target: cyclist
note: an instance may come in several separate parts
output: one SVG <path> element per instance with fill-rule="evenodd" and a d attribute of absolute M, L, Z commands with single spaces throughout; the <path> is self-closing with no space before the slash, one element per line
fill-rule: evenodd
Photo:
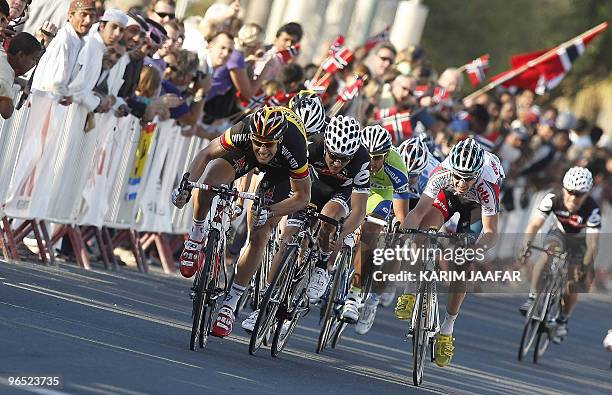
<path fill-rule="evenodd" d="M 397 219 L 402 221 L 408 212 L 408 176 L 404 162 L 399 154 L 392 145 L 392 138 L 388 131 L 380 125 L 364 127 L 361 136 L 361 142 L 368 150 L 371 160 L 370 170 L 371 174 L 370 179 L 371 187 L 367 203 L 366 214 L 386 221 L 391 213 L 392 207 Z M 378 294 L 383 289 L 378 283 L 368 294 L 364 305 L 360 312 L 362 290 L 367 293 L 366 284 L 370 282 L 372 275 L 372 267 L 362 267 L 362 254 L 364 250 L 364 244 L 371 245 L 375 243 L 378 237 L 384 230 L 383 226 L 368 222 L 364 222 L 361 227 L 361 241 L 357 247 L 354 264 L 356 272 L 350 294 L 358 298 L 347 298 L 342 313 L 342 317 L 350 322 L 358 322 L 356 329 L 357 333 L 364 334 L 368 332 L 373 324 L 380 299 Z M 371 249 L 364 258 L 367 266 L 372 264 Z"/>
<path fill-rule="evenodd" d="M 556 321 L 556 327 L 552 338 L 555 343 L 559 343 L 567 334 L 567 327 L 568 321 L 576 305 L 581 282 L 587 293 L 592 281 L 594 272 L 594 263 L 598 252 L 599 236 L 601 225 L 601 216 L 599 206 L 589 194 L 593 184 L 592 174 L 588 169 L 581 167 L 572 167 L 565 173 L 562 183 L 562 191 L 554 190 L 546 194 L 540 203 L 536 212 L 528 224 L 526 231 L 523 250 L 526 252 L 529 245 L 550 214 L 554 214 L 556 226 L 548 232 L 544 240 L 544 248 L 569 252 L 569 275 L 570 283 L 569 292 L 564 294 L 562 311 Z M 548 257 L 544 254 L 541 259 L 535 264 L 531 281 L 531 291 L 527 300 L 520 308 L 521 313 L 526 314 L 534 303 L 537 287 Z M 571 281 L 580 278 L 580 281 Z"/>
<path fill-rule="evenodd" d="M 302 121 L 291 110 L 281 107 L 263 107 L 229 129 L 221 136 L 214 140 L 196 156 L 189 168 L 190 180 L 197 181 L 204 174 L 203 182 L 212 185 L 230 184 L 236 179 L 248 173 L 251 169 L 256 168 L 265 173 L 263 180 L 273 186 L 267 192 L 271 194 L 272 206 L 261 208 L 257 214 L 250 212 L 248 217 L 249 229 L 249 242 L 238 263 L 238 270 L 233 284 L 220 311 L 212 331 L 213 336 L 223 337 L 231 334 L 234 318 L 234 310 L 250 279 L 257 270 L 263 256 L 264 247 L 271 231 L 282 217 L 306 207 L 310 198 L 310 181 L 306 149 L 306 135 Z M 198 254 L 203 244 L 205 219 L 213 197 L 211 193 L 197 193 L 194 203 L 194 222 L 180 260 L 180 270 L 184 277 L 191 277 L 198 269 Z M 177 188 L 173 193 L 173 203 L 181 209 L 189 199 L 190 191 L 182 191 Z"/>
<path fill-rule="evenodd" d="M 495 155 L 485 151 L 473 138 L 468 138 L 454 145 L 449 155 L 431 174 L 426 186 L 416 206 L 407 216 L 401 227 L 409 229 L 427 229 L 431 227 L 438 229 L 456 213 L 460 213 L 458 232 L 467 229 L 471 223 L 481 219 L 483 228 L 475 247 L 487 250 L 494 246 L 498 238 L 499 199 L 501 184 L 505 175 L 498 159 Z M 452 281 L 450 287 L 445 317 L 438 334 L 435 360 L 438 366 L 442 367 L 450 364 L 454 351 L 454 339 L 452 335 L 455 322 L 465 295 L 465 281 Z M 411 317 L 416 297 L 410 293 L 400 297 L 396 311 L 399 319 L 407 319 Z"/>
<path fill-rule="evenodd" d="M 306 129 L 307 135 L 310 136 L 318 133 L 324 131 L 326 124 L 326 119 L 325 110 L 321 101 L 321 100 L 315 91 L 309 90 L 302 90 L 292 98 L 289 103 L 289 108 L 295 112 L 302 120 Z"/>
<path fill-rule="evenodd" d="M 359 122 L 353 118 L 340 115 L 331 118 L 325 132 L 309 137 L 308 158 L 312 179 L 311 202 L 326 216 L 337 219 L 346 218 L 338 242 L 331 242 L 335 227 L 322 222 L 318 237 L 319 245 L 322 251 L 321 258 L 317 263 L 307 288 L 306 293 L 310 300 L 318 300 L 324 294 L 330 279 L 327 268 L 332 252 L 339 250 L 343 239 L 357 229 L 365 216 L 367 199 L 370 185 L 370 158 L 365 147 L 360 144 Z M 288 217 L 287 225 L 282 235 L 281 249 L 276 256 L 282 256 L 286 243 L 303 223 L 303 212 L 296 212 Z M 258 316 L 258 311 L 254 311 L 241 325 L 245 330 L 252 331 Z"/>

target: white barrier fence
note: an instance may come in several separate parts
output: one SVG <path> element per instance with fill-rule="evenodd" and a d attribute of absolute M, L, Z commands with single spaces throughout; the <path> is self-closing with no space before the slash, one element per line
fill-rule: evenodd
<path fill-rule="evenodd" d="M 187 232 L 191 222 L 191 209 L 175 210 L 170 201 L 170 193 L 192 159 L 206 143 L 199 138 L 182 136 L 179 128 L 172 119 L 141 126 L 140 120 L 133 116 L 117 118 L 111 113 L 94 115 L 95 127 L 86 132 L 87 112 L 81 105 L 60 106 L 53 98 L 38 93 L 31 96 L 24 106 L 9 119 L 0 121 L 0 213 L 13 218 L 44 220 L 58 224 L 104 226 L 121 229 L 133 229 L 143 232 L 156 232 L 172 234 L 182 234 Z M 19 96 L 15 89 L 15 99 Z"/>

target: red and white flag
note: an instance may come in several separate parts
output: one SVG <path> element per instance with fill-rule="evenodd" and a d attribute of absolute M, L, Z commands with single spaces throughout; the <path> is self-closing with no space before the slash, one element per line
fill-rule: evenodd
<path fill-rule="evenodd" d="M 367 52 L 371 51 L 374 47 L 380 43 L 384 42 L 388 42 L 390 39 L 390 26 L 387 26 L 384 30 L 371 37 L 368 38 L 365 43 L 364 46 Z"/>
<path fill-rule="evenodd" d="M 336 53 L 344 46 L 345 42 L 345 38 L 343 35 L 339 35 L 332 43 L 330 46 L 328 53 L 330 56 L 335 54 Z"/>
<path fill-rule="evenodd" d="M 294 46 L 291 46 L 290 48 L 282 50 L 277 52 L 276 55 L 280 61 L 284 64 L 288 64 L 292 59 L 299 55 L 300 48 L 300 44 L 299 43 Z"/>
<path fill-rule="evenodd" d="M 376 109 L 374 112 L 374 118 L 377 122 L 383 119 L 394 115 L 398 113 L 398 110 L 396 106 L 392 106 L 392 107 L 384 109 Z"/>
<path fill-rule="evenodd" d="M 266 105 L 269 106 L 278 106 L 283 105 L 288 103 L 289 99 L 288 100 L 288 96 L 284 91 L 280 91 L 275 94 L 266 98 Z"/>
<path fill-rule="evenodd" d="M 484 81 L 486 77 L 486 73 L 489 68 L 489 54 L 485 54 L 469 63 L 465 67 L 466 72 L 473 87 L 477 87 L 479 85 Z"/>
<path fill-rule="evenodd" d="M 342 47 L 332 55 L 329 56 L 323 61 L 322 66 L 323 70 L 330 74 L 333 74 L 339 70 L 344 69 L 353 58 L 353 53 L 347 47 Z"/>
<path fill-rule="evenodd" d="M 349 86 L 345 86 L 344 88 L 339 91 L 336 101 L 345 103 L 351 101 L 359 95 L 359 91 L 364 84 L 364 79 L 358 76 L 355 82 Z"/>
<path fill-rule="evenodd" d="M 508 88 L 521 88 L 531 90 L 538 94 L 542 94 L 558 86 L 562 80 L 571 69 L 576 59 L 585 52 L 585 47 L 601 32 L 607 28 L 607 23 L 601 25 L 599 29 L 594 29 L 588 34 L 582 35 L 567 43 L 556 48 L 547 49 L 528 53 L 520 54 L 512 56 L 510 61 L 512 68 L 491 78 L 492 82 L 503 78 L 548 53 L 548 55 L 531 65 L 524 71 L 510 79 L 500 84 Z"/>
<path fill-rule="evenodd" d="M 450 96 L 448 91 L 444 88 L 439 86 L 436 86 L 433 91 L 432 99 L 434 103 L 439 104 L 447 102 L 450 100 Z"/>
<path fill-rule="evenodd" d="M 412 136 L 412 128 L 411 124 L 410 111 L 406 110 L 407 111 L 400 112 L 388 117 L 382 118 L 380 121 L 381 126 L 382 126 L 389 131 L 392 137 L 394 144 L 398 144 Z"/>

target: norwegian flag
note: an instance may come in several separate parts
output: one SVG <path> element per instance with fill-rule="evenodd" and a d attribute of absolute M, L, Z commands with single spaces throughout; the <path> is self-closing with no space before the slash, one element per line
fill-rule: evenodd
<path fill-rule="evenodd" d="M 572 68 L 573 64 L 578 57 L 584 53 L 586 47 L 598 34 L 607 29 L 607 23 L 603 23 L 595 28 L 567 43 L 556 48 L 542 50 L 529 53 L 520 54 L 512 56 L 510 61 L 512 68 L 491 78 L 492 82 L 503 78 L 507 75 L 537 59 L 548 53 L 546 57 L 519 74 L 500 84 L 508 88 L 521 88 L 531 90 L 538 94 L 543 94 L 559 85 L 562 80 Z"/>
<path fill-rule="evenodd" d="M 328 53 L 331 56 L 338 52 L 344 45 L 345 43 L 345 38 L 343 35 L 339 35 L 330 46 Z"/>
<path fill-rule="evenodd" d="M 384 109 L 378 109 L 374 111 L 374 118 L 377 122 L 383 119 L 394 115 L 398 113 L 398 110 L 396 106 L 392 106 L 392 107 Z"/>
<path fill-rule="evenodd" d="M 266 96 L 264 92 L 260 88 L 253 96 L 249 98 L 244 97 L 240 92 L 237 92 L 236 97 L 239 101 L 242 107 L 251 109 L 255 109 L 261 107 L 265 104 Z"/>
<path fill-rule="evenodd" d="M 279 106 L 288 103 L 288 96 L 285 92 L 281 91 L 280 91 L 275 94 L 276 95 L 268 96 L 266 99 L 266 105 L 269 106 Z"/>
<path fill-rule="evenodd" d="M 448 92 L 445 88 L 438 86 L 434 88 L 432 98 L 433 102 L 439 104 L 447 102 L 450 100 L 450 96 Z"/>
<path fill-rule="evenodd" d="M 384 42 L 388 42 L 390 39 L 390 26 L 387 26 L 384 30 L 373 36 L 367 39 L 364 45 L 365 48 L 367 52 L 371 51 L 374 47 L 380 43 Z"/>
<path fill-rule="evenodd" d="M 328 56 L 322 64 L 322 68 L 329 74 L 333 74 L 339 70 L 343 70 L 353 58 L 353 54 L 347 47 L 342 47 L 332 55 Z"/>
<path fill-rule="evenodd" d="M 466 72 L 473 87 L 477 87 L 479 85 L 484 81 L 486 77 L 486 73 L 489 68 L 489 54 L 485 54 L 466 65 Z"/>
<path fill-rule="evenodd" d="M 426 92 L 430 91 L 430 86 L 426 85 L 420 85 L 416 87 L 413 93 L 413 95 L 417 98 L 422 98 L 420 97 L 428 96 Z"/>
<path fill-rule="evenodd" d="M 352 85 L 344 87 L 343 89 L 339 91 L 337 98 L 337 102 L 341 102 L 345 103 L 351 101 L 358 96 L 360 88 L 364 85 L 364 79 L 359 75 L 356 80 Z"/>
<path fill-rule="evenodd" d="M 299 43 L 294 46 L 291 46 L 290 48 L 279 51 L 276 54 L 277 58 L 284 64 L 288 64 L 292 59 L 299 55 L 300 48 L 300 44 Z"/>
<path fill-rule="evenodd" d="M 411 124 L 410 112 L 408 111 L 399 112 L 391 116 L 383 118 L 380 121 L 381 126 L 382 126 L 390 132 L 394 144 L 397 144 L 411 137 L 413 132 Z"/>

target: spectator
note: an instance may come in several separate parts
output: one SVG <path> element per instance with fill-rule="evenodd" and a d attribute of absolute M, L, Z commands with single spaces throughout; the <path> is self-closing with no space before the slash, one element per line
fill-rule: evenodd
<path fill-rule="evenodd" d="M 178 50 L 177 55 L 176 64 L 169 65 L 170 71 L 170 77 L 162 82 L 162 94 L 173 94 L 184 99 L 180 105 L 171 108 L 170 113 L 172 118 L 177 120 L 182 125 L 188 125 L 193 126 L 201 119 L 204 107 L 204 96 L 210 87 L 210 76 L 203 77 L 198 75 L 198 62 L 197 55 L 187 50 Z M 192 81 L 195 91 L 190 106 L 184 101 L 192 95 L 187 89 L 178 88 L 188 86 Z"/>
<path fill-rule="evenodd" d="M 384 43 L 381 43 L 376 46 L 368 60 L 367 64 L 369 67 L 372 78 L 383 80 L 384 75 L 393 67 L 397 53 L 395 47 L 389 41 Z"/>
<path fill-rule="evenodd" d="M 146 40 L 144 48 L 146 52 L 145 63 L 151 64 L 155 67 L 157 67 L 160 72 L 164 71 L 167 65 L 163 59 L 159 58 L 155 58 L 155 55 L 159 50 L 167 37 L 167 33 L 162 25 L 148 18 L 145 19 L 148 26 L 147 36 L 148 40 Z"/>
<path fill-rule="evenodd" d="M 454 97 L 457 92 L 460 91 L 463 85 L 463 77 L 462 73 L 455 68 L 448 68 L 443 71 L 438 80 L 438 85 L 446 90 L 447 93 L 450 98 Z"/>
<path fill-rule="evenodd" d="M 153 0 L 150 4 L 147 14 L 148 18 L 152 20 L 161 25 L 166 23 L 175 19 L 175 0 Z"/>
<path fill-rule="evenodd" d="M 303 84 L 304 78 L 304 73 L 302 67 L 297 64 L 288 64 L 282 68 L 279 76 L 279 80 L 287 93 L 296 93 L 306 88 Z"/>
<path fill-rule="evenodd" d="M 6 0 L 0 0 L 0 40 L 4 40 L 6 37 L 7 32 L 6 30 L 8 26 L 9 20 L 10 11 L 9 6 Z"/>
<path fill-rule="evenodd" d="M 52 93 L 59 98 L 61 104 L 68 105 L 73 101 L 68 86 L 74 76 L 73 72 L 76 64 L 78 55 L 84 44 L 84 39 L 88 34 L 94 22 L 95 10 L 93 0 L 72 0 L 68 12 L 68 22 L 63 28 L 59 30 L 55 38 L 46 50 L 39 62 L 32 84 L 32 88 L 39 91 Z"/>
<path fill-rule="evenodd" d="M 301 41 L 303 34 L 303 30 L 300 24 L 294 22 L 290 22 L 280 27 L 277 31 L 275 40 L 272 45 L 267 47 L 267 51 L 263 57 L 255 63 L 254 74 L 256 76 L 262 75 L 266 69 L 268 79 L 274 79 L 278 78 L 281 69 L 284 64 L 274 56 L 277 52 L 285 50 L 297 44 Z"/>
<path fill-rule="evenodd" d="M 43 50 L 41 45 L 36 38 L 28 33 L 20 33 L 11 39 L 8 49 L 6 53 L 0 52 L 0 114 L 4 119 L 8 119 L 12 115 L 14 107 L 12 99 L 13 95 L 12 85 L 16 76 L 21 76 L 34 67 Z"/>
<path fill-rule="evenodd" d="M 425 52 L 420 46 L 416 45 L 412 45 L 404 50 L 400 51 L 397 57 L 397 63 L 396 67 L 398 71 L 402 74 L 407 75 L 413 74 L 416 69 L 421 69 L 425 62 Z"/>

